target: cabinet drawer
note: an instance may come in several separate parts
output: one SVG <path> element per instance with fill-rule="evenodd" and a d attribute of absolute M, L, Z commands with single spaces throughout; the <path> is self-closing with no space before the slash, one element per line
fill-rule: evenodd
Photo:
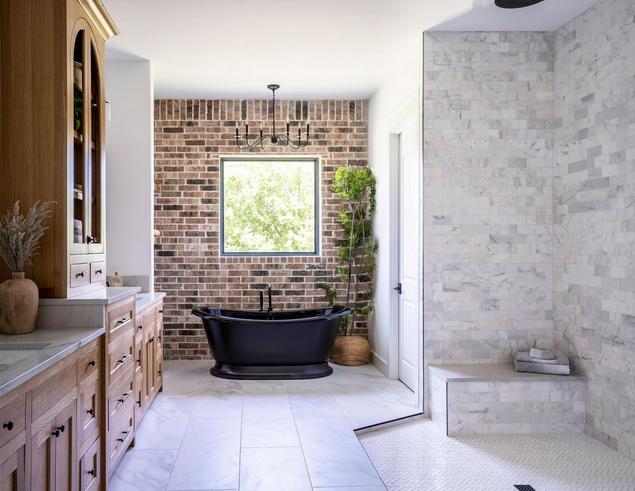
<path fill-rule="evenodd" d="M 99 489 L 100 479 L 100 439 L 98 438 L 82 456 L 79 463 L 80 491 L 96 491 Z"/>
<path fill-rule="evenodd" d="M 110 341 L 111 343 L 130 328 L 134 330 L 135 308 L 135 297 L 133 296 L 128 299 L 123 300 L 109 307 L 107 316 L 108 318 L 108 327 L 110 334 Z"/>
<path fill-rule="evenodd" d="M 71 391 L 77 391 L 77 373 L 76 360 L 65 364 L 65 360 L 59 363 L 64 365 L 57 370 L 53 369 L 53 373 L 36 387 L 32 391 L 31 401 L 32 421 L 35 421 L 64 397 L 68 395 Z"/>
<path fill-rule="evenodd" d="M 96 342 L 87 347 L 86 346 L 86 351 L 80 354 L 78 365 L 78 379 L 80 383 L 87 379 L 94 374 L 99 374 L 100 361 L 101 361 L 99 344 Z"/>
<path fill-rule="evenodd" d="M 89 267 L 87 263 L 82 263 L 78 264 L 72 264 L 70 267 L 70 284 L 71 288 L 86 285 L 90 283 L 89 271 Z"/>
<path fill-rule="evenodd" d="M 108 405 L 109 422 L 117 418 L 119 414 L 129 406 L 131 406 L 134 399 L 134 371 L 131 367 L 118 378 L 111 386 L 109 390 Z"/>
<path fill-rule="evenodd" d="M 84 450 L 99 436 L 100 422 L 100 379 L 83 383 L 80 387 L 79 398 L 79 436 L 80 452 Z"/>
<path fill-rule="evenodd" d="M 105 262 L 101 261 L 97 262 L 90 262 L 90 282 L 95 283 L 105 281 Z"/>
<path fill-rule="evenodd" d="M 132 324 L 130 324 L 129 329 L 121 334 L 115 341 L 110 343 L 108 347 L 108 361 L 107 366 L 109 371 L 111 384 L 119 375 L 119 374 L 124 372 L 134 364 L 134 332 Z"/>
<path fill-rule="evenodd" d="M 2 446 L 20 433 L 25 427 L 25 395 L 22 394 L 17 397 L 10 400 L 4 406 L 0 407 L 0 447 Z"/>
<path fill-rule="evenodd" d="M 115 468 L 120 458 L 127 448 L 134 436 L 134 409 L 133 405 L 127 405 L 124 411 L 119 414 L 117 419 L 113 421 L 108 435 L 107 450 L 107 462 L 108 474 L 110 475 Z"/>

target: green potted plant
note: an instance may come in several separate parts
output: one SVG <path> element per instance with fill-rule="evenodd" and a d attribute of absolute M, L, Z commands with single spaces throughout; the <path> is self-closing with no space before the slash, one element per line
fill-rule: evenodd
<path fill-rule="evenodd" d="M 373 282 L 376 264 L 377 242 L 373 236 L 372 225 L 376 202 L 376 182 L 372 171 L 366 167 L 342 167 L 336 170 L 332 190 L 343 203 L 338 212 L 339 220 L 344 233 L 338 249 L 338 254 L 341 265 L 337 270 L 345 287 L 345 305 L 353 310 L 351 316 L 343 320 L 332 348 L 331 357 L 334 362 L 343 365 L 359 365 L 367 363 L 370 352 L 367 336 L 356 335 L 356 322 L 360 316 L 368 315 L 373 310 Z M 323 283 L 317 286 L 324 289 L 328 302 L 333 304 L 337 295 L 336 288 Z"/>
<path fill-rule="evenodd" d="M 47 228 L 46 223 L 52 212 L 50 202 L 36 202 L 24 217 L 20 212 L 19 201 L 14 204 L 13 208 L 0 217 L 0 255 L 4 260 L 12 274 L 12 278 L 0 284 L 0 332 L 4 334 L 25 334 L 34 330 L 39 298 L 38 288 L 34 282 L 25 278 L 24 269 L 38 249 L 40 240 Z"/>

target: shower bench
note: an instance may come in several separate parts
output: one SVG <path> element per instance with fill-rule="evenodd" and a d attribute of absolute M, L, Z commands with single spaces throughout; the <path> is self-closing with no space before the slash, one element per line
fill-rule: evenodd
<path fill-rule="evenodd" d="M 491 434 L 574 433 L 583 432 L 585 427 L 586 380 L 578 376 L 565 376 L 516 372 L 512 364 L 482 364 L 478 365 L 438 365 L 429 367 L 430 383 L 430 410 L 432 421 L 448 436 L 459 436 Z"/>

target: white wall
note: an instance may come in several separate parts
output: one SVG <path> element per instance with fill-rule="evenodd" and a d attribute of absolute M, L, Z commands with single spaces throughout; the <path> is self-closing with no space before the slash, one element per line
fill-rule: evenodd
<path fill-rule="evenodd" d="M 386 82 L 372 96 L 369 107 L 369 161 L 377 180 L 377 210 L 375 220 L 375 233 L 379 243 L 376 277 L 375 310 L 370 319 L 369 334 L 374 363 L 385 375 L 393 378 L 397 378 L 396 346 L 391 346 L 391 334 L 393 330 L 392 310 L 396 308 L 397 295 L 393 290 L 395 278 L 391 278 L 391 270 L 396 267 L 396 250 L 390 239 L 397 234 L 398 229 L 391 200 L 395 195 L 397 175 L 391 161 L 391 140 L 405 121 L 413 118 L 420 122 L 420 104 L 422 56 L 421 43 L 417 43 L 407 57 L 401 69 L 392 74 Z"/>
<path fill-rule="evenodd" d="M 153 168 L 154 164 L 153 151 L 153 90 L 151 62 L 145 61 L 111 61 L 106 64 L 106 99 L 109 103 L 110 119 L 107 123 L 107 182 L 107 250 L 108 274 L 112 275 L 116 271 L 125 276 L 148 276 L 151 291 L 153 283 Z"/>

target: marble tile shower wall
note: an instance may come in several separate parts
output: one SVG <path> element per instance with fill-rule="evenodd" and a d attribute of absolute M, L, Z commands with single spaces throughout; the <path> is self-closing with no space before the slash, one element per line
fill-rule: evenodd
<path fill-rule="evenodd" d="M 553 161 L 553 35 L 545 33 L 484 33 L 430 32 L 424 37 L 424 124 L 425 360 L 426 364 L 499 362 L 510 360 L 512 351 L 528 346 L 536 340 L 544 347 L 553 345 L 553 293 L 552 250 L 553 196 L 552 183 Z"/>
<path fill-rule="evenodd" d="M 271 110 L 269 100 L 156 100 L 155 108 L 155 226 L 161 234 L 155 246 L 155 288 L 168 294 L 164 303 L 165 359 L 209 359 L 206 339 L 199 319 L 190 314 L 193 305 L 203 304 L 243 309 L 258 309 L 258 291 L 270 283 L 274 288 L 274 308 L 298 309 L 326 305 L 324 294 L 315 283 L 329 282 L 344 290 L 336 271 L 339 263 L 337 250 L 342 231 L 337 219 L 340 202 L 330 189 L 336 168 L 342 166 L 366 166 L 368 157 L 368 100 L 351 100 L 277 101 L 277 115 L 281 121 L 290 120 L 295 132 L 296 122 L 310 119 L 313 137 L 311 145 L 300 151 L 289 149 L 266 149 L 263 153 L 276 153 L 319 155 L 321 160 L 321 199 L 322 247 L 320 257 L 223 257 L 219 255 L 220 156 L 241 154 L 235 145 L 234 134 L 236 125 L 258 128 L 261 124 L 265 132 L 270 131 Z M 358 334 L 367 334 L 366 318 L 357 322 Z M 262 152 L 241 152 L 253 155 Z"/>
<path fill-rule="evenodd" d="M 577 367 L 588 379 L 587 430 L 595 437 L 635 459 L 635 5 L 632 0 L 601 0 L 591 9 L 558 31 L 555 43 L 556 60 L 555 137 L 556 174 L 555 187 L 555 218 L 556 338 L 559 345 L 569 350 Z"/>

